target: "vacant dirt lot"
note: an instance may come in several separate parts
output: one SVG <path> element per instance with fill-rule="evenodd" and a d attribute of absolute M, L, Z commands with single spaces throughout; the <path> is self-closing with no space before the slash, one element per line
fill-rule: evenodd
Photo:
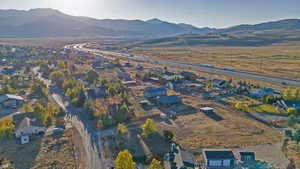
<path fill-rule="evenodd" d="M 40 137 L 35 137 L 31 138 L 30 144 L 21 145 L 16 143 L 16 140 L 0 140 L 0 156 L 4 157 L 13 162 L 13 163 L 17 169 L 30 169 L 28 168 L 37 169 L 51 169 L 55 168 L 64 169 L 75 169 L 75 161 L 73 153 L 73 147 L 70 139 L 71 135 L 69 131 L 63 134 L 56 134 L 52 136 L 46 136 L 42 138 Z"/>
<path fill-rule="evenodd" d="M 33 169 L 50 169 L 54 168 L 65 169 L 72 169 L 76 168 L 76 164 L 74 155 L 73 146 L 71 140 L 72 131 L 70 130 L 69 130 L 64 133 L 59 133 L 44 137 L 41 145 L 42 145 L 32 168 Z"/>
<path fill-rule="evenodd" d="M 17 169 L 27 169 L 31 168 L 34 161 L 35 160 L 40 148 L 41 140 L 41 138 L 37 137 L 33 138 L 32 137 L 30 144 L 22 145 L 16 143 L 16 140 L 0 140 L 0 153 L 2 157 L 4 157 L 13 162 L 13 163 Z"/>
<path fill-rule="evenodd" d="M 180 116 L 174 121 L 176 125 L 171 125 L 164 123 L 159 123 L 160 130 L 172 130 L 175 134 L 175 139 L 184 149 L 191 150 L 195 150 L 203 148 L 223 148 L 242 147 L 278 142 L 280 141 L 280 134 L 273 129 L 261 123 L 249 118 L 243 113 L 216 103 L 211 101 L 199 100 L 199 98 L 184 96 L 184 102 L 188 102 L 192 107 L 197 107 L 197 104 L 206 104 L 211 106 L 215 109 L 215 113 L 209 114 L 205 114 L 199 111 L 193 114 Z"/>

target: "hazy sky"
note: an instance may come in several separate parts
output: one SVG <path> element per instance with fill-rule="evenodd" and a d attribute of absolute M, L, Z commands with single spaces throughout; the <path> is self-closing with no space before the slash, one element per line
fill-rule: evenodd
<path fill-rule="evenodd" d="M 163 20 L 179 23 L 189 23 L 200 27 L 204 26 L 217 27 L 225 27 L 234 25 L 247 23 L 252 24 L 267 21 L 290 18 L 300 18 L 300 0 L 0 0 L 0 8 L 5 9 L 11 8 L 16 9 L 47 8 L 53 8 L 58 9 L 68 14 L 93 17 L 101 19 L 107 18 L 138 19 L 144 19 L 159 18 Z"/>

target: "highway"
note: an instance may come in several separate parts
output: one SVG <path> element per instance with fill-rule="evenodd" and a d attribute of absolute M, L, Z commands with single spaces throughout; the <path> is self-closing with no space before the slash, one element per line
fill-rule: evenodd
<path fill-rule="evenodd" d="M 236 70 L 225 70 L 220 68 L 204 66 L 205 65 L 195 65 L 176 61 L 170 60 L 166 60 L 155 58 L 146 57 L 141 55 L 133 55 L 131 56 L 127 54 L 119 53 L 110 51 L 106 51 L 94 49 L 90 49 L 85 47 L 85 44 L 74 44 L 76 45 L 70 45 L 65 47 L 71 49 L 72 49 L 83 52 L 91 53 L 104 56 L 109 59 L 113 59 L 109 56 L 112 56 L 129 59 L 136 61 L 149 62 L 153 63 L 166 65 L 175 67 L 182 68 L 197 70 L 201 72 L 211 73 L 228 76 L 236 77 L 247 80 L 251 80 L 264 82 L 285 87 L 293 87 L 300 88 L 300 80 L 288 79 L 288 78 L 272 76 L 264 74 L 245 72 L 240 71 Z"/>

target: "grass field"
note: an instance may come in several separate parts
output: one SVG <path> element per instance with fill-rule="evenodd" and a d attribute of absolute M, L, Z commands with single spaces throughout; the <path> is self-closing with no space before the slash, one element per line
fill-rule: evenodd
<path fill-rule="evenodd" d="M 140 48 L 132 49 L 132 52 L 141 54 L 141 53 L 151 57 L 155 57 L 163 59 L 169 59 L 181 61 L 190 63 L 195 64 L 212 64 L 218 67 L 229 67 L 244 71 L 264 73 L 283 77 L 287 77 L 291 78 L 300 79 L 300 45 L 283 45 L 278 45 L 258 47 L 212 47 L 208 46 L 188 47 L 177 47 L 155 48 Z"/>

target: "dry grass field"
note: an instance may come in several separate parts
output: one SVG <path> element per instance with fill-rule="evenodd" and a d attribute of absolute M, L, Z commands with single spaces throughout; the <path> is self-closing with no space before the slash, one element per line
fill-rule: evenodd
<path fill-rule="evenodd" d="M 169 59 L 181 61 L 190 63 L 195 64 L 212 64 L 218 67 L 228 67 L 233 68 L 244 71 L 264 73 L 277 76 L 293 78 L 300 79 L 300 45 L 283 45 L 279 45 L 256 47 L 213 47 L 209 46 L 189 47 L 179 47 L 157 48 L 141 48 L 133 49 L 133 53 L 141 53 L 151 57 L 155 57 L 165 59 Z"/>
<path fill-rule="evenodd" d="M 0 156 L 4 157 L 13 162 L 16 168 L 17 169 L 30 169 L 28 168 L 37 169 L 51 169 L 55 168 L 64 169 L 71 169 L 75 168 L 75 161 L 72 143 L 70 139 L 71 139 L 71 131 L 67 131 L 66 133 L 62 134 L 57 134 L 50 136 L 46 136 L 42 138 L 40 137 L 32 137 L 30 143 L 23 145 L 17 144 L 15 139 L 11 140 L 0 140 Z"/>
<path fill-rule="evenodd" d="M 203 148 L 224 148 L 243 147 L 269 143 L 280 142 L 281 139 L 280 134 L 273 129 L 259 122 L 248 117 L 243 113 L 214 102 L 202 100 L 194 97 L 185 96 L 183 101 L 194 107 L 199 103 L 209 105 L 215 108 L 215 115 L 211 115 L 205 114 L 199 111 L 193 114 L 180 116 L 174 121 L 176 125 L 169 125 L 165 123 L 159 123 L 160 130 L 165 130 L 167 129 L 173 131 L 175 134 L 175 141 L 179 143 L 184 149 L 191 150 L 195 150 Z"/>
<path fill-rule="evenodd" d="M 73 131 L 69 130 L 64 133 L 60 133 L 54 134 L 50 136 L 45 136 L 42 141 L 41 148 L 37 156 L 33 165 L 32 169 L 50 169 L 54 168 L 67 169 L 72 169 L 76 168 L 76 164 L 74 155 L 73 146 L 71 139 L 72 135 L 72 132 Z"/>

